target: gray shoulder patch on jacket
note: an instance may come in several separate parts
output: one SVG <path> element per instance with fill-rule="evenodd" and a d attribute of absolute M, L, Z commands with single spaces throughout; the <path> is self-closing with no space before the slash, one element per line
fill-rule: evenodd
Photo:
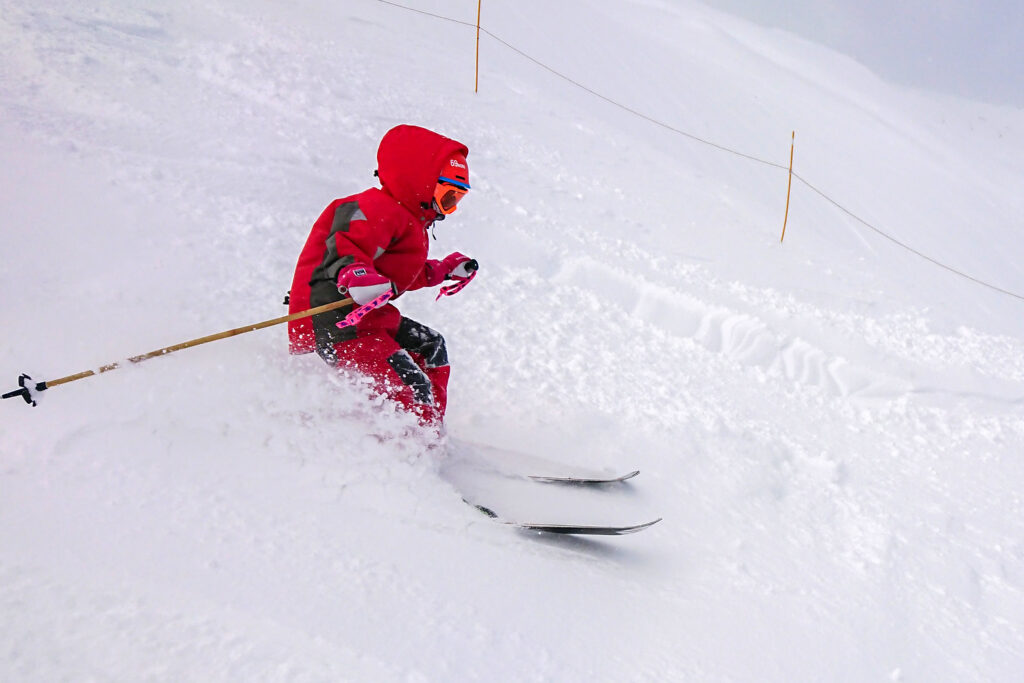
<path fill-rule="evenodd" d="M 366 221 L 367 217 L 362 211 L 357 202 L 346 202 L 338 206 L 335 211 L 334 218 L 332 222 L 331 234 L 339 232 L 349 232 L 351 221 L 361 220 Z"/>
<path fill-rule="evenodd" d="M 354 262 L 354 258 L 349 255 L 342 256 L 338 254 L 335 237 L 337 233 L 348 233 L 352 222 L 358 220 L 368 220 L 356 201 L 341 203 L 336 207 L 330 231 L 325 241 L 325 248 L 324 255 L 320 264 L 311 274 L 310 285 L 320 280 L 327 279 L 333 281 L 337 276 L 340 269 Z"/>

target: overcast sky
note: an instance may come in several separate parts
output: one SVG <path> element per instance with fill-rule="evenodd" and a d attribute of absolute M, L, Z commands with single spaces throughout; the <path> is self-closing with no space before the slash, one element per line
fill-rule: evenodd
<path fill-rule="evenodd" d="M 706 4 L 720 8 L 766 25 L 785 29 L 848 54 L 886 79 L 990 102 L 1024 107 L 1024 0 L 775 0 L 702 0 Z"/>

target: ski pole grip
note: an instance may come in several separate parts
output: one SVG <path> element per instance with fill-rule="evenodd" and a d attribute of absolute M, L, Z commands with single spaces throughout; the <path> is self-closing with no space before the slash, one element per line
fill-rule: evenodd
<path fill-rule="evenodd" d="M 460 265 L 465 267 L 466 271 L 472 274 L 479 270 L 479 262 L 475 259 L 471 259 Z M 459 279 L 448 273 L 444 279 L 446 280 L 450 280 Z"/>

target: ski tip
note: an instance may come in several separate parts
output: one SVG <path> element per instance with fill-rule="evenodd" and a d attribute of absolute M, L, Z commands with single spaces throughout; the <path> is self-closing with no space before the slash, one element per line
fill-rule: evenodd
<path fill-rule="evenodd" d="M 663 518 L 660 517 L 649 522 L 629 527 L 623 527 L 618 535 L 621 535 L 633 533 L 646 529 L 660 522 Z"/>
<path fill-rule="evenodd" d="M 636 526 L 625 532 L 626 533 L 631 533 L 645 529 L 650 527 L 658 523 L 664 519 L 660 517 L 649 522 Z"/>

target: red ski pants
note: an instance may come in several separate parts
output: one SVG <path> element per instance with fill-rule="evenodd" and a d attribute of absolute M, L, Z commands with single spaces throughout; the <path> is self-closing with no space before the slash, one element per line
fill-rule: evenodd
<path fill-rule="evenodd" d="M 377 391 L 395 401 L 405 409 L 417 415 L 424 424 L 439 424 L 443 421 L 447 402 L 447 387 L 450 371 L 445 342 L 439 333 L 426 326 L 402 316 L 397 325 L 382 327 L 374 325 L 366 329 L 357 329 L 356 339 L 338 342 L 320 352 L 326 362 L 342 367 L 353 368 L 373 380 Z"/>

